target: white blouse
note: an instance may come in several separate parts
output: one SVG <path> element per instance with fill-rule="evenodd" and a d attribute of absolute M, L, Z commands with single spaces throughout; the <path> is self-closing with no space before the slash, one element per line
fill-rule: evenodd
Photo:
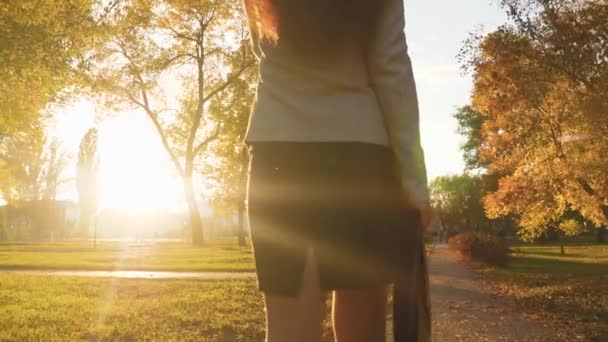
<path fill-rule="evenodd" d="M 256 52 L 260 60 L 260 78 L 245 141 L 249 143 L 260 142 L 360 142 L 393 147 L 402 175 L 402 184 L 412 204 L 421 206 L 428 203 L 427 179 L 423 153 L 420 141 L 419 112 L 415 82 L 404 31 L 405 25 L 403 0 L 387 0 L 387 4 L 380 15 L 377 32 L 367 58 L 355 52 L 344 51 L 338 62 L 326 67 L 305 65 L 289 57 L 289 52 L 277 47 L 261 44 L 261 49 Z M 259 42 L 254 41 L 255 47 Z"/>

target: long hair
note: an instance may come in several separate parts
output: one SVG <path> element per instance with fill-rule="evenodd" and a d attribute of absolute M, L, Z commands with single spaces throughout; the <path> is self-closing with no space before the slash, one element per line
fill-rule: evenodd
<path fill-rule="evenodd" d="M 244 0 L 252 34 L 261 41 L 269 41 L 280 46 L 285 46 L 303 59 L 320 61 L 332 59 L 343 49 L 351 47 L 358 47 L 367 50 L 372 42 L 376 29 L 379 12 L 385 1 L 381 0 Z"/>

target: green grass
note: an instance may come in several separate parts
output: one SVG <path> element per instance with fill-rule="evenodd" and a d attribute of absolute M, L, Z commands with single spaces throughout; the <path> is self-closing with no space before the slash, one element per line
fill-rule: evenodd
<path fill-rule="evenodd" d="M 500 295 L 515 299 L 523 310 L 542 319 L 553 322 L 557 327 L 575 336 L 583 336 L 594 341 L 608 341 L 608 245 L 566 245 L 566 255 L 561 255 L 559 246 L 527 246 L 523 245 L 514 247 L 508 268 L 484 268 L 483 271 L 491 281 L 493 290 Z"/>
<path fill-rule="evenodd" d="M 5 269 L 22 270 L 33 269 L 56 270 L 130 270 L 153 271 L 221 271 L 229 272 L 255 271 L 252 251 L 250 247 L 240 247 L 234 242 L 212 242 L 203 247 L 196 247 L 186 243 L 147 243 L 143 244 L 131 243 L 109 242 L 99 243 L 95 250 L 90 243 L 75 242 L 63 243 L 22 243 L 18 244 L 0 243 L 0 270 Z M 427 254 L 432 253 L 432 245 L 426 244 Z"/>
<path fill-rule="evenodd" d="M 264 317 L 262 296 L 257 290 L 254 280 L 242 281 L 203 281 L 181 280 L 162 281 L 97 278 L 50 277 L 29 276 L 0 273 L 0 341 L 135 341 L 143 340 L 166 341 L 262 341 L 264 334 Z"/>
<path fill-rule="evenodd" d="M 35 276 L 0 273 L 0 341 L 219 341 L 263 341 L 265 326 L 263 299 L 254 280 L 222 281 L 172 280 L 134 280 L 124 279 Z M 324 340 L 330 340 L 333 335 L 331 328 L 330 311 L 331 298 L 326 296 L 326 317 L 324 323 Z"/>
<path fill-rule="evenodd" d="M 115 242 L 111 243 L 99 243 L 95 250 L 91 244 L 80 243 L 9 244 L 0 244 L 0 269 L 62 269 L 85 270 L 143 270 L 172 271 L 254 271 L 253 255 L 249 247 L 238 247 L 235 242 L 220 242 L 210 243 L 203 247 L 195 247 L 186 243 L 154 243 L 140 244 Z"/>

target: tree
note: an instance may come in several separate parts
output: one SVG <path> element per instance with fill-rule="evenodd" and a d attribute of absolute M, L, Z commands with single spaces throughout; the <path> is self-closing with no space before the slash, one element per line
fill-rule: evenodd
<path fill-rule="evenodd" d="M 84 0 L 8 0 L 0 2 L 0 191 L 0 198 L 14 205 L 27 207 L 30 215 L 40 217 L 45 226 L 50 226 L 51 214 L 56 215 L 55 200 L 57 188 L 62 181 L 60 177 L 68 158 L 57 142 L 48 142 L 44 134 L 45 119 L 51 116 L 47 109 L 49 104 L 66 101 L 74 94 L 80 81 L 79 76 L 80 66 L 85 63 L 90 48 L 102 39 L 106 16 L 117 4 L 118 0 L 108 1 Z M 40 213 L 43 209 L 47 214 Z"/>
<path fill-rule="evenodd" d="M 69 157 L 61 148 L 60 144 L 56 141 L 47 142 L 42 123 L 33 125 L 25 131 L 7 136 L 0 145 L 0 164 L 2 164 L 0 182 L 0 194 L 13 208 L 17 208 L 29 218 L 32 237 L 40 238 L 55 236 L 62 233 L 61 215 L 58 210 L 56 201 L 57 189 L 62 182 L 61 176 L 66 167 Z"/>
<path fill-rule="evenodd" d="M 90 226 L 97 212 L 100 192 L 99 189 L 99 159 L 97 151 L 98 131 L 94 128 L 90 128 L 82 139 L 79 148 L 76 177 L 77 188 L 79 199 L 80 214 L 79 217 L 79 230 L 83 238 L 87 238 L 89 233 Z M 96 244 L 97 230 L 97 224 L 93 222 L 94 226 L 94 244 Z"/>
<path fill-rule="evenodd" d="M 438 177 L 432 181 L 430 186 L 431 192 L 431 202 L 440 222 L 443 233 L 448 235 L 452 235 L 459 232 L 471 231 L 480 232 L 504 234 L 509 231 L 511 224 L 508 219 L 490 219 L 486 217 L 485 211 L 483 205 L 483 199 L 486 194 L 495 189 L 495 178 L 485 175 L 471 175 L 466 173 L 462 175 Z"/>
<path fill-rule="evenodd" d="M 24 189 L 10 188 L 17 183 L 23 184 L 26 174 L 33 178 L 38 169 L 34 167 L 17 176 L 19 167 L 15 163 L 32 163 L 24 160 L 31 157 L 36 159 L 35 153 L 41 153 L 42 131 L 41 126 L 50 115 L 46 109 L 50 103 L 67 101 L 77 88 L 80 66 L 85 63 L 90 48 L 103 39 L 103 35 L 106 17 L 117 4 L 118 0 L 108 1 L 86 0 L 7 0 L 0 3 L 0 148 L 6 156 L 6 146 L 17 144 L 25 137 L 35 136 L 29 145 L 25 142 L 20 146 L 23 156 L 18 156 L 14 153 L 11 161 L 0 160 L 0 181 L 3 185 L 5 195 L 25 199 L 33 194 L 22 197 Z M 31 179 L 28 184 L 39 184 Z M 4 197 L 8 202 L 12 199 Z M 53 197 L 52 193 L 46 195 Z"/>
<path fill-rule="evenodd" d="M 25 203 L 41 199 L 42 195 L 45 191 L 44 176 L 44 166 L 45 162 L 44 149 L 46 142 L 42 123 L 34 123 L 29 129 L 6 136 L 0 145 L 0 162 L 3 166 L 2 171 L 3 176 L 0 180 L 0 191 L 5 201 L 11 204 L 19 206 Z"/>
<path fill-rule="evenodd" d="M 255 92 L 255 85 L 258 77 L 256 69 L 252 68 L 243 74 L 242 79 L 235 81 L 234 85 L 221 97 L 216 98 L 211 106 L 210 111 L 216 121 L 223 123 L 223 132 L 209 147 L 210 157 L 203 165 L 202 173 L 214 184 L 213 203 L 218 211 L 238 212 L 238 237 L 239 245 L 244 246 L 246 242 L 246 189 L 250 158 L 249 151 L 244 143 L 245 135 L 249 118 L 250 108 Z"/>
<path fill-rule="evenodd" d="M 467 170 L 474 170 L 487 171 L 487 162 L 481 159 L 480 154 L 480 149 L 482 142 L 482 127 L 487 118 L 471 105 L 460 107 L 454 115 L 458 123 L 458 127 L 457 132 L 467 140 L 461 146 Z"/>
<path fill-rule="evenodd" d="M 9 0 L 0 2 L 0 78 L 0 138 L 25 130 L 30 124 L 39 120 L 41 112 L 49 102 L 58 100 L 65 89 L 76 81 L 78 63 L 84 56 L 93 41 L 106 10 L 94 0 Z"/>
<path fill-rule="evenodd" d="M 480 158 L 487 166 L 489 172 L 500 176 L 498 189 L 486 197 L 485 206 L 489 215 L 495 217 L 513 214 L 519 216 L 520 233 L 524 239 L 534 239 L 550 226 L 563 227 L 559 222 L 568 210 L 576 211 L 598 227 L 608 224 L 608 161 L 603 157 L 608 151 L 608 73 L 608 4 L 598 1 L 504 0 L 503 4 L 512 19 L 512 24 L 502 26 L 492 33 L 469 41 L 462 54 L 474 78 L 473 107 L 486 117 L 481 127 Z"/>
<path fill-rule="evenodd" d="M 170 159 L 183 182 L 184 196 L 189 209 L 193 243 L 202 244 L 204 240 L 195 187 L 194 172 L 200 156 L 221 133 L 222 122 L 212 120 L 209 110 L 214 100 L 220 97 L 255 64 L 249 45 L 245 20 L 238 1 L 212 0 L 197 1 L 191 0 L 159 1 L 142 0 L 129 3 L 113 17 L 112 39 L 99 51 L 96 65 L 91 70 L 94 86 L 110 94 L 114 103 L 125 103 L 143 110 L 154 126 Z M 182 76 L 181 95 L 177 101 L 167 98 L 168 89 L 162 87 L 163 79 L 166 75 Z"/>

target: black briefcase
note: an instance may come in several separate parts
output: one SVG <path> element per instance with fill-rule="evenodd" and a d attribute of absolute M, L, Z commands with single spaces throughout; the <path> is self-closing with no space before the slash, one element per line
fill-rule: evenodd
<path fill-rule="evenodd" d="M 394 289 L 393 316 L 393 325 L 395 342 L 427 342 L 431 340 L 431 322 L 430 301 L 428 268 L 424 240 L 423 228 L 417 219 L 418 225 L 411 230 L 413 232 L 411 249 L 413 253 L 407 259 L 405 267 L 400 277 L 395 283 Z"/>

